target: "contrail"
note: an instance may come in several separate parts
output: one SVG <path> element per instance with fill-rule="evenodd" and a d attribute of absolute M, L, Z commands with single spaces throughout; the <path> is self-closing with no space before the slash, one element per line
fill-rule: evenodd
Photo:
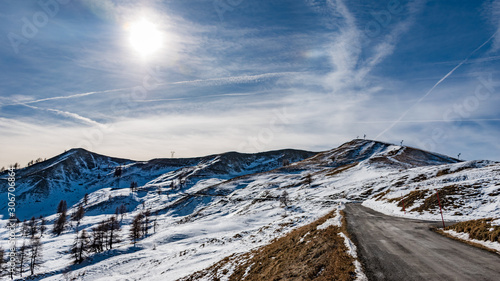
<path fill-rule="evenodd" d="M 60 96 L 41 99 L 30 101 L 22 102 L 18 102 L 9 104 L 5 104 L 4 106 L 21 105 L 31 104 L 36 103 L 47 101 L 65 99 L 77 98 L 97 94 L 112 92 L 131 89 L 133 88 L 120 88 L 118 89 L 114 89 L 101 91 L 97 91 L 82 93 L 65 96 Z"/>
<path fill-rule="evenodd" d="M 231 84 L 238 84 L 252 82 L 275 77 L 279 77 L 299 73 L 297 72 L 278 72 L 274 73 L 267 73 L 255 75 L 248 75 L 227 77 L 207 79 L 192 80 L 172 82 L 168 83 L 160 83 L 156 86 L 175 85 L 184 85 L 188 84 L 201 85 L 214 85 L 212 86 Z M 5 106 L 24 105 L 38 103 L 48 101 L 66 99 L 78 98 L 92 95 L 109 93 L 121 91 L 132 90 L 136 88 L 137 86 L 133 87 L 121 88 L 99 91 L 95 91 L 64 96 L 59 96 L 35 100 L 31 101 L 15 102 L 8 104 L 4 104 L 0 105 L 1 106 Z"/>
<path fill-rule="evenodd" d="M 394 127 L 396 125 L 401 122 L 402 119 L 409 113 L 411 109 L 421 102 L 423 100 L 429 95 L 430 95 L 435 88 L 451 75 L 460 67 L 469 60 L 469 58 L 494 38 L 494 37 L 498 32 L 497 30 L 493 35 L 482 44 L 478 47 L 472 52 L 462 61 L 443 77 L 424 95 L 414 104 L 409 108 L 395 121 L 387 128 L 375 137 L 375 139 L 377 139 L 383 135 L 388 131 Z"/>
<path fill-rule="evenodd" d="M 78 115 L 78 114 L 65 111 L 57 110 L 58 109 L 42 108 L 25 104 L 20 104 L 33 109 L 42 110 L 53 112 L 59 115 L 62 115 L 91 125 L 104 126 L 104 125 L 100 123 L 89 118 Z"/>

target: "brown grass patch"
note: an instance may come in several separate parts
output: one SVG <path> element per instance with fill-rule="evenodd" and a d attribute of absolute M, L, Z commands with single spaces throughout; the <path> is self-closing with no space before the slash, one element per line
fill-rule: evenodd
<path fill-rule="evenodd" d="M 470 238 L 478 240 L 496 242 L 500 242 L 500 226 L 497 225 L 492 227 L 491 222 L 494 220 L 491 218 L 487 218 L 485 219 L 473 220 L 469 221 L 461 222 L 445 228 L 447 230 L 453 230 L 457 232 L 461 232 L 468 233 Z"/>
<path fill-rule="evenodd" d="M 445 175 L 450 174 L 450 170 L 448 169 L 442 169 L 444 170 L 439 170 L 436 175 L 436 177 L 439 177 Z"/>
<path fill-rule="evenodd" d="M 393 184 L 392 185 L 396 187 L 400 187 L 404 185 L 406 182 L 408 178 L 408 176 L 404 176 L 402 177 L 398 180 L 398 181 Z"/>
<path fill-rule="evenodd" d="M 464 240 L 449 234 L 444 232 L 442 229 L 438 229 L 434 228 L 433 231 L 444 236 L 457 241 L 482 249 L 490 252 L 500 254 L 500 252 L 498 252 L 495 250 L 484 246 L 484 245 L 472 242 L 468 240 Z"/>
<path fill-rule="evenodd" d="M 408 194 L 404 196 L 390 199 L 386 200 L 389 202 L 398 202 L 397 206 L 403 208 L 403 207 L 408 208 L 412 206 L 416 201 L 420 200 L 425 199 L 428 194 L 429 190 L 416 190 L 412 191 Z"/>
<path fill-rule="evenodd" d="M 428 179 L 426 175 L 425 174 L 421 174 L 416 177 L 411 179 L 410 181 L 411 183 L 420 182 Z"/>
<path fill-rule="evenodd" d="M 500 189 L 498 189 L 488 194 L 490 196 L 496 196 L 500 195 Z"/>
<path fill-rule="evenodd" d="M 322 224 L 328 219 L 335 216 L 335 211 L 313 223 L 297 229 L 282 237 L 275 240 L 269 244 L 251 252 L 238 256 L 230 256 L 209 268 L 182 279 L 184 281 L 193 281 L 203 277 L 218 281 L 221 275 L 228 272 L 227 267 L 235 267 L 229 278 L 232 281 L 246 280 L 250 281 L 273 280 L 351 280 L 355 280 L 355 271 L 354 260 L 348 253 L 342 237 L 337 234 L 342 230 L 338 227 L 331 226 L 323 230 L 318 230 L 317 226 Z"/>
<path fill-rule="evenodd" d="M 359 164 L 357 163 L 350 163 L 352 164 L 348 164 L 332 169 L 330 169 L 332 170 L 325 175 L 327 176 L 332 176 L 336 175 L 340 173 L 357 165 Z"/>
<path fill-rule="evenodd" d="M 451 185 L 442 188 L 437 191 L 439 195 L 439 199 L 443 208 L 447 208 L 451 207 L 458 208 L 460 207 L 457 202 L 458 197 L 452 197 L 455 195 L 464 195 L 461 191 L 460 186 L 455 185 Z M 416 211 L 420 212 L 434 210 L 439 208 L 439 204 L 436 193 L 430 190 L 431 195 L 426 198 L 423 203 L 418 207 L 411 210 L 412 211 Z M 424 192 L 429 192 L 428 190 Z"/>
<path fill-rule="evenodd" d="M 481 190 L 482 184 L 466 185 L 461 185 L 453 184 L 437 189 L 442 208 L 449 210 L 457 210 L 455 214 L 458 215 L 462 214 L 458 210 L 463 206 L 465 198 L 472 198 L 481 194 Z M 389 199 L 386 200 L 392 203 L 397 201 L 397 206 L 403 208 L 403 205 L 407 210 L 414 205 L 420 200 L 423 200 L 422 204 L 410 210 L 413 211 L 421 212 L 426 211 L 433 211 L 439 209 L 439 202 L 436 194 L 436 190 L 420 190 L 418 186 L 412 191 L 406 195 Z M 379 194 L 374 197 L 377 200 L 382 200 L 389 190 Z"/>
<path fill-rule="evenodd" d="M 392 190 L 388 189 L 386 191 L 378 193 L 378 194 L 373 197 L 376 201 L 378 201 L 382 200 L 384 196 L 388 194 L 388 193 Z"/>
<path fill-rule="evenodd" d="M 473 169 L 473 167 L 469 167 L 465 166 L 464 167 L 460 167 L 452 171 L 448 168 L 446 168 L 437 172 L 436 177 L 437 177 L 454 173 L 457 173 L 465 170 L 472 169 Z"/>

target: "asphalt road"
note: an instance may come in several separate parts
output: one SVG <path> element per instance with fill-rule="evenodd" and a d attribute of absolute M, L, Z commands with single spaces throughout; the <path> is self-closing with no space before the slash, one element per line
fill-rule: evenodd
<path fill-rule="evenodd" d="M 387 216 L 357 204 L 347 204 L 345 210 L 348 228 L 355 243 L 358 247 L 358 254 L 365 269 L 365 273 L 370 280 L 461 280 L 472 280 L 476 281 L 483 280 L 500 280 L 500 255 L 494 254 L 442 236 L 430 230 L 429 226 L 438 225 L 434 222 L 413 220 Z"/>

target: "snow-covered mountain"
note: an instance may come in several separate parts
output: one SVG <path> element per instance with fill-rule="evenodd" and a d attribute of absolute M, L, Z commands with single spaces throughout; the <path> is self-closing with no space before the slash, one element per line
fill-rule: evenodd
<path fill-rule="evenodd" d="M 366 161 L 373 166 L 407 168 L 434 165 L 456 163 L 460 161 L 450 157 L 405 146 L 399 146 L 387 143 L 367 140 L 356 139 L 342 145 L 337 148 L 327 151 L 319 153 L 315 156 L 303 161 L 303 164 L 313 164 L 329 167 L 338 167 L 359 162 Z"/>
<path fill-rule="evenodd" d="M 268 171 L 282 166 L 284 161 L 294 162 L 302 160 L 316 153 L 289 149 L 253 154 L 245 154 L 233 152 L 196 158 L 167 159 L 155 159 L 143 162 L 110 157 L 90 152 L 80 148 L 70 150 L 53 158 L 26 168 L 16 171 L 17 196 L 16 201 L 18 207 L 17 216 L 21 219 L 28 219 L 32 216 L 47 215 L 52 214 L 60 200 L 65 199 L 70 206 L 75 204 L 81 200 L 85 194 L 95 192 L 105 188 L 109 188 L 115 190 L 129 187 L 132 181 L 136 181 L 140 187 L 152 183 L 166 185 L 177 179 L 176 187 L 180 179 L 183 184 L 182 189 L 188 188 L 203 180 L 215 182 L 243 175 Z M 1 177 L 4 182 L 0 187 L 0 194 L 7 191 L 6 172 Z M 120 177 L 115 177 L 115 170 L 119 167 L 123 170 Z M 4 212 L 7 205 L 1 205 L 0 211 Z"/>
<path fill-rule="evenodd" d="M 54 158 L 19 171 L 18 185 L 19 213 L 26 218 L 42 213 L 48 215 L 49 229 L 56 218 L 55 210 L 58 200 L 66 199 L 72 213 L 86 192 L 90 195 L 80 228 L 89 230 L 100 221 L 111 216 L 119 204 L 127 205 L 127 212 L 122 223 L 122 242 L 113 250 L 93 255 L 82 264 L 71 266 L 71 257 L 68 251 L 75 237 L 74 227 L 67 227 L 61 235 L 44 234 L 44 263 L 38 272 L 46 272 L 38 276 L 36 280 L 65 280 L 62 273 L 68 269 L 82 280 L 175 280 L 207 267 L 232 254 L 245 252 L 263 245 L 295 228 L 308 224 L 329 212 L 341 202 L 363 201 L 365 205 L 395 215 L 436 220 L 440 217 L 434 195 L 438 190 L 443 204 L 445 220 L 462 220 L 486 217 L 500 217 L 500 163 L 491 161 L 464 161 L 414 148 L 367 140 L 356 139 L 332 150 L 316 153 L 293 150 L 284 150 L 253 154 L 228 153 L 189 159 L 158 159 L 142 162 L 107 157 L 79 149 L 69 151 Z M 153 213 L 158 224 L 156 231 L 133 246 L 128 238 L 132 217 L 147 210 Z M 134 193 L 128 188 L 132 180 L 138 182 L 138 190 Z M 122 177 L 114 177 L 115 168 L 122 166 Z M 0 237 L 5 238 L 9 234 L 2 229 Z M 283 203 L 283 197 L 287 198 L 287 207 Z M 291 164 L 283 166 L 284 159 Z M 2 192 L 7 188 L 2 183 Z"/>

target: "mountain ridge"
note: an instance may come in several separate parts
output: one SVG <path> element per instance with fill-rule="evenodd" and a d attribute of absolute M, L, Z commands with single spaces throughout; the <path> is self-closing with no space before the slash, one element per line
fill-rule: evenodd
<path fill-rule="evenodd" d="M 49 204 L 54 208 L 58 201 L 72 194 L 80 198 L 86 193 L 91 193 L 104 187 L 121 188 L 127 188 L 133 180 L 141 186 L 156 179 L 157 183 L 169 173 L 173 173 L 171 177 L 186 182 L 188 186 L 196 183 L 198 178 L 209 177 L 227 178 L 258 172 L 271 170 L 280 166 L 285 159 L 292 162 L 304 159 L 316 153 L 300 150 L 286 149 L 255 153 L 243 153 L 231 152 L 191 158 L 157 158 L 147 161 L 137 161 L 103 155 L 80 148 L 74 148 L 37 164 L 16 171 L 17 197 L 18 205 L 28 204 L 35 208 L 33 212 L 27 212 L 27 217 L 40 212 L 44 215 L 48 215 L 50 210 L 43 211 L 44 202 L 52 193 L 57 199 L 52 199 Z M 114 176 L 114 171 L 119 167 L 124 170 L 119 178 Z M 71 205 L 77 202 L 76 197 L 68 200 Z M 7 185 L 2 184 L 1 192 L 6 192 Z M 4 173 L 1 180 L 6 181 L 6 173 Z M 205 163 L 211 164 L 200 169 Z M 21 212 L 19 216 L 25 218 Z M 0 210 L 5 209 L 3 205 Z"/>
<path fill-rule="evenodd" d="M 42 276 L 36 280 L 64 280 L 63 271 L 72 270 L 82 276 L 83 280 L 123 280 L 123 275 L 132 280 L 175 280 L 207 267 L 235 253 L 244 253 L 268 243 L 294 229 L 311 223 L 344 203 L 358 201 L 376 210 L 396 216 L 434 220 L 440 219 L 436 196 L 437 191 L 441 200 L 444 219 L 457 221 L 495 216 L 500 218 L 500 163 L 486 160 L 465 161 L 408 147 L 368 140 L 356 139 L 330 150 L 317 153 L 297 150 L 279 150 L 254 154 L 230 153 L 183 159 L 154 159 L 147 161 L 136 161 L 93 154 L 85 150 L 71 150 L 30 169 L 24 168 L 17 171 L 16 210 L 19 218 L 23 219 L 41 215 L 45 216 L 48 230 L 52 229 L 57 218 L 56 207 L 62 198 L 68 202 L 68 215 L 72 214 L 82 205 L 86 213 L 77 229 L 93 233 L 96 225 L 114 215 L 117 207 L 125 206 L 126 212 L 120 222 L 124 239 L 110 252 L 93 254 L 84 264 L 72 268 L 72 258 L 68 251 L 74 241 L 76 228 L 74 223 L 66 226 L 61 235 L 46 233 L 42 238 L 46 263 L 42 271 L 55 273 Z M 140 239 L 134 247 L 127 238 L 133 218 L 148 211 L 157 223 L 150 235 Z M 5 193 L 6 181 L 4 172 L 2 176 L 0 196 L 8 197 Z M 0 237 L 8 239 L 5 228 L 0 228 Z M 114 177 L 116 167 L 121 167 L 121 177 Z M 129 188 L 131 181 L 138 183 L 134 191 Z M 118 276 L 114 279 L 110 277 L 110 268 Z M 82 200 L 88 192 L 88 203 Z M 0 222 L 7 223 L 5 216 Z"/>

